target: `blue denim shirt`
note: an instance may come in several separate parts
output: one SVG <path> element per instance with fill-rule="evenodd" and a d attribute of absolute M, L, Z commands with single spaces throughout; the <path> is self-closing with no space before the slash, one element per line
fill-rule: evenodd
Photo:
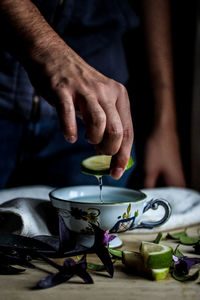
<path fill-rule="evenodd" d="M 71 47 L 85 60 L 96 69 L 105 75 L 125 84 L 128 78 L 128 73 L 122 43 L 122 35 L 128 30 L 138 25 L 138 18 L 132 9 L 129 5 L 128 0 L 66 0 L 62 1 L 58 0 L 33 0 L 33 2 L 38 8 L 47 21 L 66 42 Z M 23 120 L 29 120 L 31 115 L 34 91 L 27 74 L 23 67 L 11 55 L 0 48 L 0 117 L 11 118 L 15 117 Z M 48 104 L 44 99 L 40 98 L 40 119 L 56 118 L 55 109 Z"/>

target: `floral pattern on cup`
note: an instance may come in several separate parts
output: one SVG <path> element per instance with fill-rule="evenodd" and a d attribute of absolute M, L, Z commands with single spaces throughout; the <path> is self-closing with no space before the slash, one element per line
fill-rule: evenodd
<path fill-rule="evenodd" d="M 135 211 L 134 216 L 131 217 L 130 213 L 126 214 L 128 213 L 123 214 L 123 216 L 120 220 L 119 219 L 116 223 L 112 228 L 110 231 L 111 233 L 122 232 L 132 229 L 134 226 L 136 217 L 138 216 L 138 211 Z"/>
<path fill-rule="evenodd" d="M 87 211 L 85 211 L 77 207 L 71 207 L 71 210 L 65 210 L 61 213 L 64 213 L 65 217 L 72 217 L 76 219 L 77 220 L 83 220 L 90 223 L 94 223 L 99 226 L 98 217 L 100 214 L 100 210 L 95 208 L 88 208 Z"/>

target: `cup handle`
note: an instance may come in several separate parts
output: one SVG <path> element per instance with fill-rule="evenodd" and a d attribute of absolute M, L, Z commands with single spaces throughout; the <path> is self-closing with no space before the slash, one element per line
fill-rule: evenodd
<path fill-rule="evenodd" d="M 151 199 L 146 205 L 143 210 L 143 214 L 144 213 L 150 209 L 156 210 L 159 206 L 161 206 L 163 207 L 165 211 L 164 216 L 160 220 L 153 222 L 142 222 L 133 229 L 144 228 L 151 229 L 155 227 L 159 226 L 165 223 L 169 218 L 172 210 L 170 205 L 168 201 L 160 198 L 161 199 Z"/>

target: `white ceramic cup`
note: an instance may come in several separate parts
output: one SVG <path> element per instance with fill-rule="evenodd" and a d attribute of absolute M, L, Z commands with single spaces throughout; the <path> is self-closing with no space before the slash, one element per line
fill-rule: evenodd
<path fill-rule="evenodd" d="M 132 230 L 136 228 L 151 228 L 159 226 L 167 221 L 171 213 L 171 208 L 168 202 L 163 199 L 155 199 L 147 200 L 147 196 L 143 192 L 125 188 L 120 188 L 108 186 L 103 186 L 102 194 L 103 202 L 100 202 L 100 193 L 98 185 L 86 185 L 84 186 L 78 186 L 54 189 L 49 195 L 53 206 L 57 208 L 58 212 L 63 218 L 68 229 L 77 233 L 93 233 L 91 223 L 95 224 L 104 230 L 109 230 L 109 232 L 122 232 L 128 230 Z M 160 204 L 163 207 L 165 212 L 160 221 L 142 222 L 143 213 L 150 209 L 156 210 Z"/>

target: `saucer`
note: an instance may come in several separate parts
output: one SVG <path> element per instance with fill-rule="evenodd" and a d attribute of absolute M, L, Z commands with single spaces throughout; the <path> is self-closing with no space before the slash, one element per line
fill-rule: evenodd
<path fill-rule="evenodd" d="M 123 242 L 122 241 L 118 236 L 117 234 L 111 234 L 115 236 L 115 238 L 110 242 L 109 243 L 109 247 L 113 249 L 113 248 L 117 248 L 121 246 L 122 246 Z"/>
<path fill-rule="evenodd" d="M 81 245 L 85 247 L 91 248 L 93 246 L 94 242 L 94 235 L 81 234 L 77 234 L 76 237 L 76 239 L 79 245 Z M 113 248 L 117 248 L 121 246 L 122 246 L 123 242 L 122 241 L 118 236 L 117 234 L 111 234 L 115 236 L 115 238 L 111 241 L 109 243 L 109 247 L 113 249 Z"/>

